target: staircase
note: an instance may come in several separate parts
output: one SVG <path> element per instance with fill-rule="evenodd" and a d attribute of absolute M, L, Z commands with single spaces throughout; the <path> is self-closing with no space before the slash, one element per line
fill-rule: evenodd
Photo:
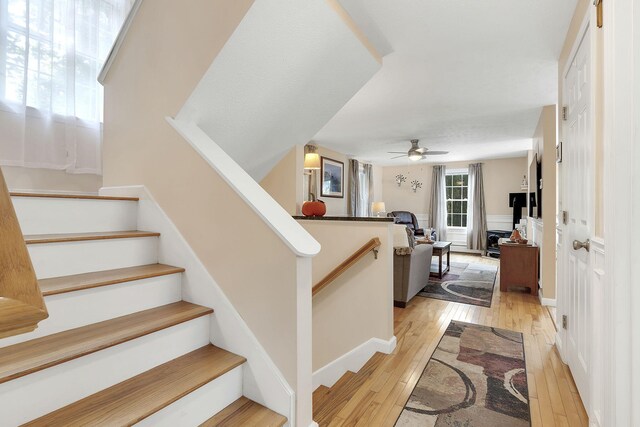
<path fill-rule="evenodd" d="M 287 423 L 286 418 L 242 396 L 243 358 L 209 343 L 213 309 L 182 301 L 181 276 L 183 268 L 158 263 L 158 240 L 163 237 L 153 231 L 136 231 L 138 198 L 12 193 L 12 199 L 49 314 L 35 331 L 0 340 L 0 410 L 3 427 L 20 425 L 39 426 L 103 425 L 204 426 L 281 426 Z"/>

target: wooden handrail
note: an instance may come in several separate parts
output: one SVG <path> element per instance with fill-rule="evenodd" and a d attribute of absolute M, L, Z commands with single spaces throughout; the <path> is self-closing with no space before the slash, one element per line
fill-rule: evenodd
<path fill-rule="evenodd" d="M 0 169 L 0 338 L 16 335 L 33 331 L 40 321 L 48 317 L 47 311 L 32 264 L 3 175 Z"/>
<path fill-rule="evenodd" d="M 377 250 L 381 245 L 379 238 L 375 237 L 370 240 L 346 259 L 316 284 L 312 289 L 312 295 L 315 296 L 320 291 L 332 282 L 368 253 L 373 250 L 377 259 Z"/>

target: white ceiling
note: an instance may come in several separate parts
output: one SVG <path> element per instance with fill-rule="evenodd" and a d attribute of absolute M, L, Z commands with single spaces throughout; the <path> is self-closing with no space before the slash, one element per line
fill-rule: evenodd
<path fill-rule="evenodd" d="M 410 148 L 409 138 L 420 138 L 420 146 L 451 152 L 445 156 L 434 156 L 423 162 L 443 162 L 520 156 L 531 148 L 531 139 L 539 118 L 542 106 L 557 103 L 557 62 L 577 0 L 402 0 L 339 0 L 343 6 L 385 57 L 381 69 L 324 127 L 313 139 L 319 144 L 361 159 L 384 165 L 407 163 L 406 159 L 391 160 L 388 151 L 406 151 Z"/>
<path fill-rule="evenodd" d="M 258 182 L 296 145 L 311 139 L 379 69 L 380 64 L 363 45 L 327 1 L 303 2 L 299 0 L 255 1 L 176 117 L 180 121 L 195 123 Z"/>

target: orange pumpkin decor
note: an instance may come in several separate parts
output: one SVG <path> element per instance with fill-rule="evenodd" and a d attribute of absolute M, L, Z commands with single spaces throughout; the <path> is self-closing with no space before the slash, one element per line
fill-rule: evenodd
<path fill-rule="evenodd" d="M 302 214 L 305 216 L 324 216 L 326 213 L 326 206 L 324 202 L 320 200 L 316 200 L 315 195 L 311 194 L 311 201 L 307 201 L 303 203 L 302 210 Z"/>

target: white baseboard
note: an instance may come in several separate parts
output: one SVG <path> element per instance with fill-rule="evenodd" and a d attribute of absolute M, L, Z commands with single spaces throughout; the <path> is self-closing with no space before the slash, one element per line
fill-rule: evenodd
<path fill-rule="evenodd" d="M 473 250 L 466 248 L 468 247 L 462 246 L 452 245 L 451 248 L 451 252 L 456 253 L 478 254 L 482 255 L 484 251 L 480 250 Z"/>
<path fill-rule="evenodd" d="M 563 363 L 566 363 L 564 356 L 563 340 L 562 339 L 563 331 L 564 330 L 560 329 L 556 332 L 555 339 L 555 344 L 561 359 Z"/>
<path fill-rule="evenodd" d="M 360 370 L 369 359 L 377 352 L 389 354 L 396 348 L 396 338 L 394 335 L 390 340 L 386 341 L 378 338 L 372 338 L 344 355 L 314 372 L 312 382 L 314 391 L 321 385 L 328 387 L 332 386 L 348 371 L 356 372 Z"/>
<path fill-rule="evenodd" d="M 544 298 L 543 298 L 541 293 L 539 293 L 539 299 L 541 303 L 541 305 L 546 306 L 556 307 L 556 299 Z"/>

